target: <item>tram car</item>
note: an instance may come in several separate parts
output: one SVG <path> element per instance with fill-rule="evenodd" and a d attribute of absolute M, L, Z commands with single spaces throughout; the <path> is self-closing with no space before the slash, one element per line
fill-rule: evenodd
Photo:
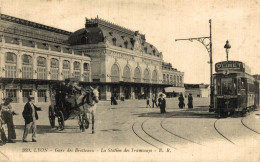
<path fill-rule="evenodd" d="M 214 83 L 214 107 L 215 113 L 222 117 L 230 116 L 236 113 L 240 113 L 243 117 L 248 111 L 254 110 L 258 107 L 260 102 L 259 99 L 259 80 L 254 76 L 250 75 L 250 71 L 249 67 L 242 62 L 238 61 L 222 61 L 224 62 L 219 62 L 215 64 L 215 72 L 217 72 L 213 75 Z"/>

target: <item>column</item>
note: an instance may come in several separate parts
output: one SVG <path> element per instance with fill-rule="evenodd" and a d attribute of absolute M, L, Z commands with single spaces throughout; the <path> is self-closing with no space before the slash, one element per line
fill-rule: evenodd
<path fill-rule="evenodd" d="M 37 79 L 37 56 L 34 52 L 32 59 L 33 59 L 33 79 Z"/>
<path fill-rule="evenodd" d="M 36 88 L 36 85 L 34 83 L 33 88 L 33 92 L 34 94 L 33 95 L 35 99 L 35 103 L 38 103 L 38 92 Z"/>
<path fill-rule="evenodd" d="M 152 96 L 152 92 L 153 88 L 151 87 L 149 87 L 149 97 L 151 100 Z"/>
<path fill-rule="evenodd" d="M 47 80 L 50 80 L 50 59 L 49 55 L 47 55 L 46 60 L 46 68 L 47 76 Z"/>
<path fill-rule="evenodd" d="M 74 79 L 74 69 L 73 71 L 74 67 L 73 64 L 74 62 L 71 58 L 70 60 L 70 77 L 73 77 Z"/>
<path fill-rule="evenodd" d="M 58 80 L 63 80 L 62 70 L 63 68 L 63 59 L 62 61 L 61 57 L 59 57 L 59 71 Z"/>
<path fill-rule="evenodd" d="M 83 77 L 84 69 L 84 63 L 81 59 L 80 66 L 80 81 L 83 81 Z"/>
<path fill-rule="evenodd" d="M 1 48 L 0 51 L 0 77 L 5 77 L 5 71 L 2 69 L 5 69 L 5 54 L 3 50 Z"/>
<path fill-rule="evenodd" d="M 135 99 L 135 92 L 134 94 L 135 87 L 133 86 L 131 86 L 131 99 Z"/>
<path fill-rule="evenodd" d="M 18 103 L 23 103 L 23 101 L 22 90 L 20 90 L 20 87 L 17 91 Z"/>
<path fill-rule="evenodd" d="M 124 86 L 120 86 L 120 94 L 119 95 L 121 100 L 121 97 L 125 97 L 124 94 Z"/>
<path fill-rule="evenodd" d="M 20 51 L 18 51 L 17 56 L 17 78 L 22 78 L 22 55 Z"/>

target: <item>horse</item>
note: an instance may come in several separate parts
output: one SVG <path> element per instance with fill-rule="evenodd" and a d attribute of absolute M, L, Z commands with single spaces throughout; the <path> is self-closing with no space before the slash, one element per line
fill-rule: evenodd
<path fill-rule="evenodd" d="M 80 128 L 84 133 L 85 129 L 87 129 L 89 128 L 90 118 L 92 119 L 92 134 L 96 133 L 95 132 L 95 122 L 96 104 L 99 102 L 98 95 L 99 97 L 97 89 L 94 89 L 91 87 L 87 90 L 83 88 L 81 91 L 81 97 L 80 95 L 77 99 L 77 104 L 79 107 L 79 124 Z M 86 93 L 90 91 L 90 93 Z M 86 96 L 89 95 L 91 96 Z"/>

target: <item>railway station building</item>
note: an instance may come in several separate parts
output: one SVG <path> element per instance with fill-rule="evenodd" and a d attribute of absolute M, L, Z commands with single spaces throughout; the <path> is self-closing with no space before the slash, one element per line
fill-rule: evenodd
<path fill-rule="evenodd" d="M 50 85 L 54 83 L 61 82 L 68 78 L 74 78 L 78 79 L 81 85 L 98 85 L 101 100 L 109 100 L 111 96 L 128 99 L 136 99 L 145 97 L 149 97 L 160 92 L 166 87 L 184 87 L 183 82 L 184 73 L 177 70 L 172 67 L 166 68 L 169 65 L 163 61 L 163 54 L 157 50 L 155 46 L 147 42 L 144 34 L 120 26 L 99 18 L 87 19 L 83 28 L 73 32 L 66 31 L 26 20 L 2 14 L 0 14 L 0 98 L 11 97 L 15 102 L 22 103 L 27 101 L 26 97 L 34 94 L 36 102 L 49 102 Z"/>

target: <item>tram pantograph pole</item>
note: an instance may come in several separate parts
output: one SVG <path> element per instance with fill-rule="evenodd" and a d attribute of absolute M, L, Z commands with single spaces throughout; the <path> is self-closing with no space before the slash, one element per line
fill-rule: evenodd
<path fill-rule="evenodd" d="M 211 24 L 211 19 L 209 20 L 210 28 L 210 36 L 208 37 L 189 38 L 183 39 L 175 39 L 175 41 L 187 40 L 192 41 L 192 40 L 196 40 L 203 44 L 204 46 L 207 50 L 209 54 L 210 62 L 209 60 L 210 66 L 210 103 L 209 107 L 210 106 L 209 110 L 210 112 L 214 111 L 214 100 L 213 95 L 214 91 L 213 80 L 213 69 L 212 65 L 213 67 L 212 51 L 212 36 L 211 27 L 212 29 Z M 209 43 L 205 42 L 205 40 L 209 40 Z"/>

